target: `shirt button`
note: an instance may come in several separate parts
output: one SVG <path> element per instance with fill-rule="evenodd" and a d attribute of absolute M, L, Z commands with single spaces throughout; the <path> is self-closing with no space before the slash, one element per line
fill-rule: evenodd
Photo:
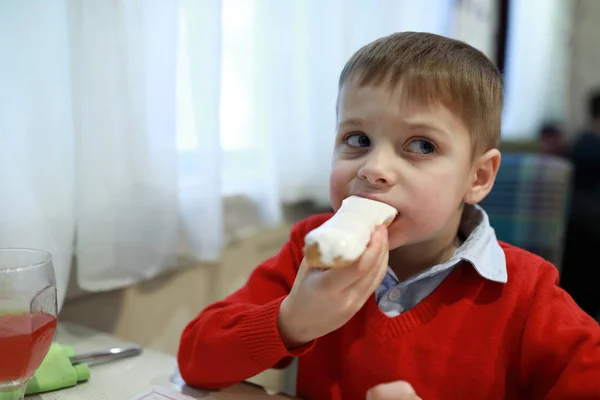
<path fill-rule="evenodd" d="M 395 288 L 391 289 L 388 295 L 389 299 L 392 301 L 396 301 L 400 298 L 401 294 L 401 292 L 398 288 Z"/>

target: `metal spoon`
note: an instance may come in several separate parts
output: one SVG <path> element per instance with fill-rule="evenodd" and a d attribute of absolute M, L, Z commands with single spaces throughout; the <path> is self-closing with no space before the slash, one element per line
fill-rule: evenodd
<path fill-rule="evenodd" d="M 91 365 L 104 363 L 114 361 L 118 359 L 135 356 L 141 354 L 143 348 L 134 346 L 135 347 L 127 347 L 115 348 L 82 354 L 69 357 L 72 364 L 87 363 Z"/>

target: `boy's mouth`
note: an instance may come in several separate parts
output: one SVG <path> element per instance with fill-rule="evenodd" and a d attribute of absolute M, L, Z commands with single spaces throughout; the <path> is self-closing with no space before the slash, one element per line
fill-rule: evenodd
<path fill-rule="evenodd" d="M 400 216 L 400 212 L 394 206 L 387 202 L 375 196 L 367 194 L 356 194 L 356 196 L 362 197 L 368 199 L 379 202 L 384 203 L 396 209 L 397 213 L 393 220 L 392 221 L 389 225 L 390 226 L 396 222 L 399 218 Z"/>
<path fill-rule="evenodd" d="M 390 206 L 395 208 L 395 207 L 387 202 L 376 196 L 371 195 L 367 194 L 357 194 L 356 196 L 362 197 L 368 199 L 382 203 L 384 203 L 390 205 Z"/>

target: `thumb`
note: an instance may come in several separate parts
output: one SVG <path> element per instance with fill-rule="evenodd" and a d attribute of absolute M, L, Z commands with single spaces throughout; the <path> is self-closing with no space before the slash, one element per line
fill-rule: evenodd
<path fill-rule="evenodd" d="M 296 275 L 296 280 L 301 281 L 306 274 L 313 268 L 308 265 L 306 258 L 303 258 L 298 271 Z"/>
<path fill-rule="evenodd" d="M 390 383 L 381 384 L 374 387 L 367 392 L 366 400 L 420 400 L 416 393 L 410 384 L 404 381 L 395 381 Z"/>

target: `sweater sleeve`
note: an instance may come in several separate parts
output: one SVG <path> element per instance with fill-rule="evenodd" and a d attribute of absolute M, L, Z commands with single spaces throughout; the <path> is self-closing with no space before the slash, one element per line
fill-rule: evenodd
<path fill-rule="evenodd" d="M 185 327 L 181 337 L 177 356 L 180 373 L 185 382 L 193 386 L 212 389 L 226 387 L 249 378 L 269 368 L 286 366 L 293 357 L 303 354 L 312 348 L 313 342 L 288 352 L 278 333 L 277 320 L 280 303 L 290 292 L 303 256 L 302 250 L 304 235 L 308 230 L 305 222 L 297 225 L 293 228 L 290 238 L 277 255 L 260 264 L 252 273 L 244 286 L 224 299 L 210 305 Z"/>
<path fill-rule="evenodd" d="M 600 327 L 598 323 L 581 310 L 567 293 L 557 285 L 558 273 L 554 265 L 544 262 L 540 269 L 528 316 L 524 326 L 521 355 L 522 359 L 521 375 L 527 399 L 559 400 L 600 398 Z"/>

